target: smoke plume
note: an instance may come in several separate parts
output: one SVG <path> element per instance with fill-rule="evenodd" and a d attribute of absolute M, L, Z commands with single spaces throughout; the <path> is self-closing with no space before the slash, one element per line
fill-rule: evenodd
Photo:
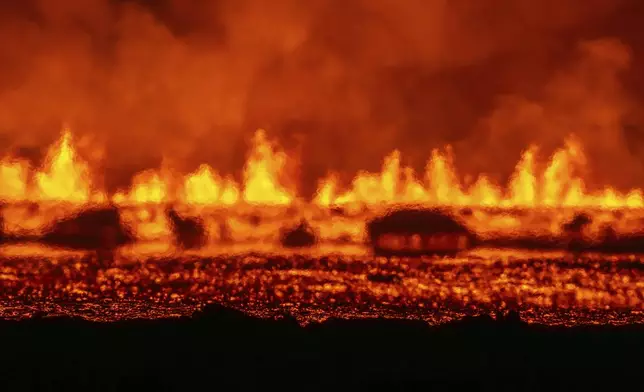
<path fill-rule="evenodd" d="M 589 150 L 598 178 L 622 186 L 641 171 L 639 92 L 644 82 L 630 77 L 641 62 L 644 44 L 636 33 L 644 11 L 639 0 L 451 0 L 274 0 L 26 0 L 0 5 L 0 146 L 5 151 L 21 151 L 35 161 L 44 155 L 42 149 L 57 138 L 63 125 L 69 125 L 87 150 L 94 167 L 107 173 L 107 186 L 126 185 L 133 171 L 158 166 L 164 158 L 183 171 L 208 162 L 224 173 L 239 174 L 251 134 L 260 127 L 289 150 L 300 151 L 303 189 L 308 192 L 328 169 L 351 174 L 359 169 L 377 169 L 384 154 L 399 147 L 410 164 L 421 167 L 434 146 L 455 145 L 457 164 L 472 175 L 484 168 L 504 176 L 527 144 L 543 144 L 546 151 L 574 132 Z M 617 176 L 610 172 L 616 161 L 626 172 Z"/>

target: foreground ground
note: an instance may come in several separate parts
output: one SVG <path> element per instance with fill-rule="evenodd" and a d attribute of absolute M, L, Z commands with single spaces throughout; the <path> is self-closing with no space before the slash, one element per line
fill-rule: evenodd
<path fill-rule="evenodd" d="M 478 390 L 483 385 L 497 391 L 500 384 L 513 390 L 580 389 L 597 386 L 601 378 L 614 390 L 636 378 L 644 356 L 644 265 L 638 257 L 574 257 L 566 254 L 505 252 L 489 249 L 449 259 L 378 259 L 358 248 L 322 249 L 307 255 L 267 249 L 252 254 L 243 249 L 182 255 L 153 248 L 125 250 L 110 260 L 99 260 L 95 255 L 53 251 L 45 248 L 1 248 L 0 277 L 0 342 L 0 383 L 12 390 L 50 389 L 111 390 L 132 387 L 160 390 L 194 390 L 205 384 L 216 390 L 253 390 L 294 385 L 297 389 L 319 390 L 331 387 L 377 386 L 397 390 L 413 384 L 423 387 L 465 386 Z"/>
<path fill-rule="evenodd" d="M 608 324 L 614 325 L 644 322 L 644 264 L 635 256 L 605 257 L 594 256 L 575 257 L 561 253 L 478 250 L 458 258 L 432 259 L 393 259 L 375 258 L 360 248 L 338 250 L 318 249 L 317 253 L 297 254 L 265 250 L 261 253 L 250 253 L 242 249 L 230 250 L 225 254 L 202 252 L 198 254 L 163 253 L 153 248 L 124 251 L 110 262 L 100 261 L 92 254 L 57 253 L 40 248 L 3 249 L 4 258 L 0 262 L 0 318 L 21 319 L 37 315 L 70 316 L 99 321 L 114 321 L 136 318 L 148 319 L 190 315 L 209 303 L 217 303 L 241 310 L 248 314 L 271 318 L 287 314 L 294 317 L 300 324 L 323 321 L 328 318 L 400 318 L 422 320 L 434 325 L 473 315 L 492 314 L 510 309 L 520 310 L 526 322 L 548 325 Z"/>
<path fill-rule="evenodd" d="M 410 387 L 426 390 L 530 390 L 623 390 L 639 386 L 640 365 L 644 362 L 644 328 L 635 326 L 548 327 L 529 325 L 517 320 L 496 321 L 488 317 L 469 318 L 435 327 L 419 321 L 373 320 L 331 320 L 302 327 L 293 319 L 269 320 L 250 317 L 232 310 L 215 306 L 198 312 L 192 317 L 159 320 L 132 320 L 105 324 L 64 317 L 0 322 L 0 334 L 3 344 L 0 360 L 0 380 L 7 390 L 118 390 L 134 388 L 149 390 L 261 390 L 268 388 L 310 390 L 382 388 L 386 390 L 406 390 Z"/>

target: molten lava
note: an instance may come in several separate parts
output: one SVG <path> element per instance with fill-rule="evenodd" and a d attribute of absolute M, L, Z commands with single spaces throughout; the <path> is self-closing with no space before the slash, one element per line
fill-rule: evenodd
<path fill-rule="evenodd" d="M 332 174 L 320 181 L 316 194 L 308 204 L 297 203 L 297 217 L 290 216 L 283 208 L 301 200 L 291 182 L 285 186 L 286 168 L 293 161 L 260 130 L 254 136 L 240 182 L 204 164 L 193 173 L 179 174 L 167 165 L 158 169 L 150 169 L 135 175 L 129 188 L 109 196 L 97 186 L 95 174 L 75 150 L 71 131 L 64 130 L 59 141 L 51 147 L 42 167 L 34 168 L 26 161 L 10 156 L 0 160 L 0 200 L 6 203 L 3 213 L 8 232 L 36 231 L 73 210 L 91 205 L 113 203 L 120 206 L 124 220 L 135 227 L 138 238 L 160 239 L 170 236 L 169 224 L 163 213 L 163 204 L 182 205 L 190 210 L 185 214 L 209 214 L 208 209 L 229 211 L 228 218 L 215 217 L 207 222 L 208 230 L 213 236 L 222 238 L 230 233 L 241 238 L 253 238 L 264 235 L 257 222 L 267 223 L 266 234 L 272 237 L 280 226 L 303 214 L 315 224 L 323 238 L 364 238 L 364 211 L 372 214 L 392 205 L 471 207 L 474 211 L 465 219 L 468 225 L 480 234 L 493 234 L 499 231 L 560 234 L 562 222 L 570 219 L 570 211 L 581 209 L 593 214 L 595 223 L 588 228 L 592 236 L 599 235 L 603 224 L 610 223 L 620 233 L 641 231 L 639 221 L 621 222 L 612 215 L 616 209 L 629 211 L 629 216 L 639 219 L 644 205 L 642 189 L 635 189 L 623 194 L 608 186 L 593 192 L 588 190 L 578 173 L 582 173 L 587 163 L 581 145 L 573 138 L 566 139 L 564 145 L 538 170 L 537 147 L 531 146 L 524 151 L 507 186 L 502 188 L 483 173 L 470 184 L 463 182 L 455 169 L 449 147 L 445 151 L 433 150 L 422 175 L 401 164 L 401 153 L 395 150 L 385 158 L 381 171 L 376 173 L 359 172 L 347 187 L 343 187 L 336 176 Z M 342 207 L 351 215 L 343 217 L 329 215 L 331 207 Z M 252 208 L 261 207 L 263 218 L 258 218 Z M 360 222 L 352 221 L 353 217 L 359 217 Z"/>
<path fill-rule="evenodd" d="M 315 202 L 322 206 L 340 205 L 350 203 L 359 203 L 370 205 L 395 204 L 418 204 L 430 206 L 466 206 L 506 208 L 511 207 L 535 208 L 540 207 L 576 207 L 606 209 L 619 208 L 644 208 L 644 200 L 640 189 L 631 190 L 628 194 L 621 194 L 608 186 L 598 192 L 590 193 L 586 191 L 583 179 L 572 174 L 583 169 L 585 161 L 582 157 L 581 146 L 574 140 L 568 138 L 564 147 L 555 152 L 541 175 L 535 170 L 535 161 L 536 147 L 531 147 L 525 151 L 516 167 L 507 189 L 495 184 L 484 174 L 480 175 L 474 183 L 466 189 L 461 183 L 448 154 L 433 150 L 426 168 L 424 184 L 415 174 L 412 168 L 401 168 L 399 151 L 395 151 L 386 157 L 380 173 L 359 173 L 353 180 L 351 189 L 342 193 L 336 193 L 337 186 L 335 176 L 322 181 Z"/>
<path fill-rule="evenodd" d="M 541 174 L 536 171 L 536 147 L 529 147 L 523 154 L 506 189 L 494 183 L 485 175 L 480 175 L 469 188 L 462 184 L 451 161 L 449 152 L 432 151 L 423 176 L 418 176 L 412 168 L 401 166 L 401 153 L 396 150 L 387 156 L 379 173 L 360 172 L 355 176 L 348 189 L 342 190 L 336 176 L 330 175 L 321 181 L 312 203 L 322 207 L 352 204 L 363 204 L 369 206 L 399 204 L 414 204 L 438 206 L 524 207 L 529 208 L 541 207 L 642 208 L 644 203 L 642 190 L 637 188 L 623 195 L 609 186 L 592 193 L 586 189 L 584 180 L 574 174 L 583 170 L 586 164 L 582 148 L 574 139 L 568 138 L 563 147 L 554 153 Z M 290 205 L 298 196 L 280 183 L 288 157 L 268 140 L 264 131 L 260 130 L 255 133 L 240 185 L 230 176 L 222 176 L 210 166 L 202 165 L 194 172 L 179 178 L 159 170 L 147 170 L 134 177 L 130 189 L 112 195 L 111 200 L 118 204 L 133 204 L 178 202 L 193 205 L 230 206 L 241 203 L 260 205 Z M 61 201 L 78 204 L 104 202 L 108 200 L 104 191 L 95 187 L 89 166 L 76 153 L 71 132 L 66 129 L 58 142 L 51 147 L 43 166 L 34 171 L 26 161 L 8 157 L 0 160 L 0 199 L 7 201 Z"/>

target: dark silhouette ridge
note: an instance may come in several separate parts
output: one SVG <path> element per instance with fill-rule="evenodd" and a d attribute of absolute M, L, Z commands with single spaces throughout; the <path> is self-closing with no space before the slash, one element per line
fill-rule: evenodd
<path fill-rule="evenodd" d="M 315 232 L 308 222 L 306 220 L 302 219 L 298 225 L 294 227 L 283 228 L 280 233 L 280 242 L 284 247 L 291 248 L 311 247 L 317 243 L 317 237 Z"/>
<path fill-rule="evenodd" d="M 587 246 L 587 244 L 583 237 L 583 230 L 592 223 L 592 217 L 584 213 L 580 213 L 575 215 L 572 220 L 562 225 L 562 231 L 567 237 L 568 249 L 575 252 L 584 250 Z"/>
<path fill-rule="evenodd" d="M 377 283 L 381 283 L 394 284 L 398 283 L 402 280 L 401 277 L 394 273 L 387 273 L 381 272 L 379 273 L 367 274 L 367 279 L 372 282 Z"/>
<path fill-rule="evenodd" d="M 3 342 L 3 354 L 0 359 L 2 383 L 10 390 L 30 388 L 34 383 L 61 383 L 67 389 L 90 389 L 136 383 L 148 386 L 163 385 L 166 390 L 185 390 L 206 383 L 215 387 L 231 386 L 247 390 L 269 385 L 284 386 L 285 380 L 300 384 L 314 379 L 317 387 L 338 385 L 351 387 L 377 384 L 384 379 L 399 386 L 418 381 L 424 386 L 460 384 L 464 382 L 490 385 L 490 389 L 508 382 L 519 390 L 526 383 L 552 388 L 550 375 L 560 382 L 563 375 L 575 380 L 576 386 L 595 385 L 599 376 L 607 377 L 614 385 L 636 370 L 644 360 L 644 326 L 545 327 L 523 323 L 517 312 L 511 312 L 497 320 L 487 315 L 471 317 L 439 326 L 431 326 L 422 321 L 382 319 L 334 319 L 301 327 L 289 316 L 276 320 L 259 319 L 218 305 L 211 305 L 191 317 L 160 320 L 134 320 L 105 324 L 70 318 L 49 318 L 44 314 L 37 318 L 20 321 L 0 321 L 0 336 Z M 602 371 L 591 378 L 583 377 L 595 369 Z"/>
<path fill-rule="evenodd" d="M 572 234 L 576 234 L 580 233 L 583 229 L 592 223 L 592 217 L 585 213 L 577 213 L 573 218 L 573 219 L 563 225 L 562 228 L 564 232 Z"/>
<path fill-rule="evenodd" d="M 203 221 L 199 218 L 187 217 L 180 216 L 173 207 L 168 207 L 166 210 L 166 214 L 169 220 L 176 245 L 184 249 L 202 248 L 207 242 L 207 235 Z"/>
<path fill-rule="evenodd" d="M 445 255 L 452 255 L 471 247 L 477 240 L 475 235 L 468 228 L 446 212 L 436 209 L 396 209 L 373 219 L 367 223 L 368 236 L 375 253 L 379 255 L 390 256 Z M 392 235 L 402 240 L 402 246 L 390 246 L 384 243 L 383 239 Z"/>
<path fill-rule="evenodd" d="M 130 231 L 121 221 L 119 211 L 116 206 L 108 206 L 85 209 L 73 216 L 54 223 L 46 229 L 44 234 L 36 240 L 45 244 L 56 247 L 87 250 L 113 250 L 123 245 L 134 242 L 135 238 Z"/>

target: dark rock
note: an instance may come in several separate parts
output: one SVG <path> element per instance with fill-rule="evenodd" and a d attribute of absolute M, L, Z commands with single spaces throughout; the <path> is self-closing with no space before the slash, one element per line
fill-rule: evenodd
<path fill-rule="evenodd" d="M 375 273 L 377 274 L 368 274 L 367 277 L 368 280 L 375 283 L 382 283 L 393 284 L 398 283 L 402 280 L 398 275 L 394 274 Z"/>
<path fill-rule="evenodd" d="M 621 235 L 618 235 L 613 228 L 605 228 L 600 242 L 592 245 L 587 248 L 588 251 L 607 253 L 644 253 L 644 232 L 639 232 Z"/>
<path fill-rule="evenodd" d="M 566 243 L 556 236 L 550 235 L 533 234 L 529 236 L 500 236 L 486 239 L 480 243 L 482 246 L 498 248 L 526 249 L 529 250 L 549 250 L 566 249 Z"/>
<path fill-rule="evenodd" d="M 316 234 L 309 224 L 303 219 L 296 227 L 290 228 L 282 229 L 280 237 L 280 241 L 283 246 L 288 248 L 307 247 L 314 246 L 317 241 Z"/>
<path fill-rule="evenodd" d="M 113 249 L 135 241 L 134 237 L 121 221 L 118 209 L 114 206 L 85 209 L 69 218 L 58 221 L 48 228 L 38 241 L 52 246 L 76 249 Z"/>
<path fill-rule="evenodd" d="M 261 216 L 257 214 L 252 214 L 249 218 L 249 220 L 250 224 L 254 226 L 258 226 L 261 224 L 262 220 Z"/>
<path fill-rule="evenodd" d="M 184 249 L 191 249 L 203 247 L 207 241 L 207 235 L 203 221 L 199 218 L 183 217 L 178 214 L 174 208 L 170 207 L 165 211 L 170 223 L 176 245 Z"/>
<path fill-rule="evenodd" d="M 376 254 L 387 256 L 411 256 L 431 254 L 438 255 L 450 255 L 469 248 L 477 239 L 473 232 L 449 214 L 437 209 L 398 209 L 390 212 L 383 216 L 378 217 L 368 222 L 367 229 L 369 238 Z"/>
<path fill-rule="evenodd" d="M 499 314 L 497 318 L 497 321 L 501 322 L 507 325 L 519 325 L 523 322 L 521 319 L 520 313 L 516 310 L 513 309 L 508 311 L 504 314 Z"/>
<path fill-rule="evenodd" d="M 587 240 L 583 238 L 583 230 L 592 223 L 592 217 L 585 213 L 578 213 L 573 218 L 573 219 L 567 222 L 562 225 L 562 231 L 566 237 L 567 247 L 570 251 L 577 252 L 582 251 L 589 247 L 589 244 Z"/>
<path fill-rule="evenodd" d="M 592 223 L 592 218 L 586 214 L 578 214 L 573 220 L 567 223 L 562 227 L 567 235 L 568 249 L 577 252 L 590 251 L 604 253 L 637 253 L 644 252 L 644 233 L 640 232 L 625 234 L 618 234 L 614 227 L 608 224 L 601 227 L 599 238 L 594 241 L 582 238 L 582 230 Z"/>
<path fill-rule="evenodd" d="M 329 209 L 330 213 L 335 216 L 342 216 L 342 217 L 346 216 L 346 212 L 344 208 L 335 206 Z"/>
<path fill-rule="evenodd" d="M 580 213 L 575 215 L 573 219 L 562 226 L 563 231 L 568 234 L 579 234 L 585 228 L 592 223 L 592 217 L 585 213 Z"/>

